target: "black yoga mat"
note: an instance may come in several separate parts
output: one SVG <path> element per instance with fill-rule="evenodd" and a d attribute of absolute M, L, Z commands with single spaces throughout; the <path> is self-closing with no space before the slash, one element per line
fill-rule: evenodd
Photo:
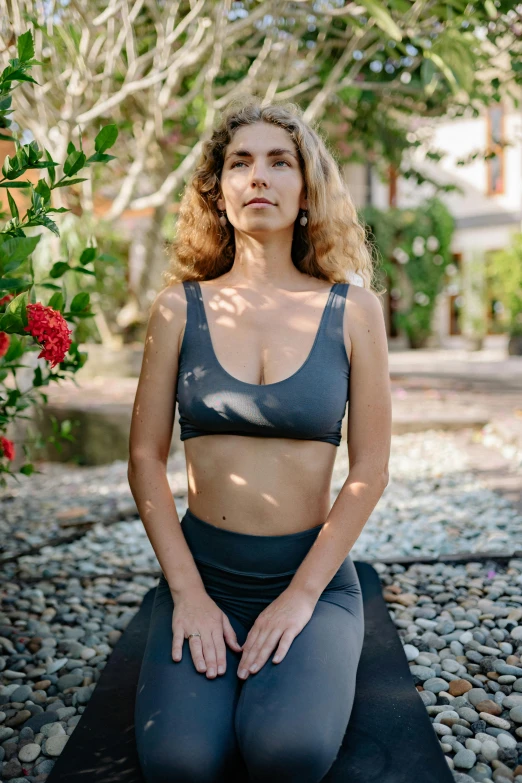
<path fill-rule="evenodd" d="M 369 563 L 355 561 L 363 592 L 365 616 L 365 637 L 357 674 L 357 689 L 351 717 L 340 752 L 329 772 L 322 780 L 326 783 L 454 783 L 454 778 L 447 764 L 425 708 L 414 686 L 402 645 L 383 598 L 379 575 Z M 145 783 L 136 754 L 133 719 L 135 696 L 141 663 L 144 652 L 155 588 L 145 595 L 140 608 L 114 648 L 83 715 L 47 779 L 48 783 Z M 249 783 L 244 780 L 226 783 Z"/>

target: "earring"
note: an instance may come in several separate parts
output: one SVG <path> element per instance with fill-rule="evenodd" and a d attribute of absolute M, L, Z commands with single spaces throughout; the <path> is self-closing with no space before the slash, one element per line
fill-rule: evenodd
<path fill-rule="evenodd" d="M 300 223 L 302 226 L 306 226 L 308 222 L 308 219 L 306 215 L 306 209 L 305 211 L 304 209 L 303 214 L 300 219 Z"/>
<path fill-rule="evenodd" d="M 222 211 L 220 216 L 219 219 L 220 224 L 224 227 L 226 227 L 227 223 L 226 211 Z"/>

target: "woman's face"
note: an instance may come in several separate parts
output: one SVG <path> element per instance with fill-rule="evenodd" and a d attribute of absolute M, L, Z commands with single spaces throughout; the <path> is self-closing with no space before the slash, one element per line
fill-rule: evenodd
<path fill-rule="evenodd" d="M 218 210 L 226 210 L 228 219 L 235 229 L 251 235 L 292 229 L 300 209 L 306 209 L 305 185 L 298 159 L 296 146 L 287 131 L 270 123 L 259 122 L 252 125 L 240 127 L 226 148 L 221 178 L 222 197 L 217 202 Z M 267 199 L 271 204 L 248 204 L 255 197 Z"/>

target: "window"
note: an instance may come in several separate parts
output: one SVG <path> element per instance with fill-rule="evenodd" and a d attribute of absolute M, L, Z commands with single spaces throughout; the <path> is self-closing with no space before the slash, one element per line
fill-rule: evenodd
<path fill-rule="evenodd" d="M 495 154 L 486 161 L 487 171 L 487 195 L 494 195 L 504 193 L 504 150 L 503 146 L 504 136 L 504 110 L 502 104 L 498 104 L 488 108 L 487 119 L 487 150 L 488 154 L 493 153 Z"/>

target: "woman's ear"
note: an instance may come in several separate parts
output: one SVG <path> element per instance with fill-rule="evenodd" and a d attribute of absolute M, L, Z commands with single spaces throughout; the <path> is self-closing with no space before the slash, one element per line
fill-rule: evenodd
<path fill-rule="evenodd" d="M 220 198 L 217 199 L 216 203 L 217 207 L 220 211 L 225 210 L 225 203 L 224 199 L 220 197 Z"/>

